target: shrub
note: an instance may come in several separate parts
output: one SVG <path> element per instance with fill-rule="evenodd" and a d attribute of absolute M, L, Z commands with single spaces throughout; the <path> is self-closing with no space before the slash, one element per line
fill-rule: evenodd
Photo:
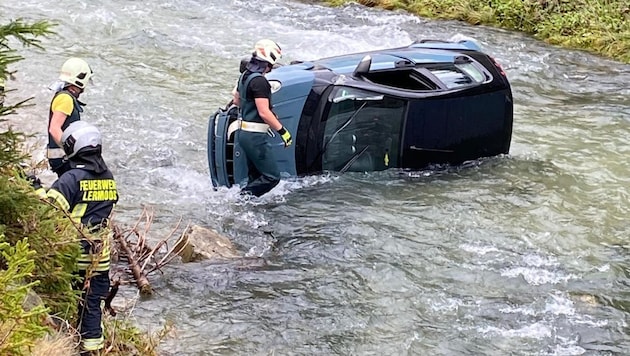
<path fill-rule="evenodd" d="M 72 288 L 73 274 L 79 252 L 76 231 L 69 220 L 61 212 L 39 200 L 21 172 L 20 163 L 29 156 L 21 150 L 21 145 L 28 136 L 9 128 L 0 132 L 0 317 L 0 354 L 20 355 L 29 353 L 35 342 L 51 329 L 43 322 L 49 313 L 56 314 L 65 319 L 76 314 L 76 308 L 79 296 Z M 52 33 L 49 29 L 51 25 L 44 21 L 28 24 L 19 19 L 0 26 L 0 79 L 8 78 L 8 66 L 23 59 L 9 45 L 9 37 L 15 38 L 25 46 L 39 46 L 38 36 L 44 36 Z M 19 108 L 29 104 L 30 97 L 10 106 L 6 101 L 0 109 L 0 121 L 6 122 L 6 115 L 16 115 Z M 39 298 L 36 304 L 27 306 L 26 301 L 36 294 Z"/>

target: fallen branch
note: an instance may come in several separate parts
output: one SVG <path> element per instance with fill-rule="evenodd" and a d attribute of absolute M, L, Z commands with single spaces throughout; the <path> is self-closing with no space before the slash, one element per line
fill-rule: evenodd
<path fill-rule="evenodd" d="M 160 240 L 151 248 L 147 240 L 147 236 L 153 221 L 153 211 L 149 211 L 145 207 L 140 216 L 130 229 L 124 230 L 112 223 L 114 234 L 114 240 L 117 244 L 120 256 L 126 258 L 129 267 L 126 273 L 130 272 L 141 294 L 151 294 L 152 290 L 147 275 L 157 270 L 161 272 L 161 268 L 172 261 L 181 251 L 186 245 L 186 241 L 182 232 L 176 240 L 174 246 L 169 248 L 169 241 L 173 239 L 180 228 L 182 223 L 181 218 L 179 221 L 166 237 Z M 183 230 L 186 231 L 190 225 Z"/>
<path fill-rule="evenodd" d="M 136 260 L 135 256 L 132 252 L 127 243 L 126 239 L 120 237 L 122 235 L 116 232 L 117 228 L 115 227 L 114 237 L 118 243 L 127 259 L 130 269 L 134 277 L 141 294 L 148 295 L 152 294 L 152 290 L 149 282 L 147 278 L 142 271 Z"/>

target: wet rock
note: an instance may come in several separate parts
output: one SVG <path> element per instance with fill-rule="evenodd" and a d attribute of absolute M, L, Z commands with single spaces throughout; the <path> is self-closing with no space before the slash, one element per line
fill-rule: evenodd
<path fill-rule="evenodd" d="M 179 244 L 175 246 L 175 251 L 182 250 L 178 253 L 183 262 L 192 262 L 207 259 L 216 259 L 237 258 L 241 257 L 229 239 L 214 230 L 202 227 L 197 225 L 193 225 L 185 231 L 182 239 Z"/>

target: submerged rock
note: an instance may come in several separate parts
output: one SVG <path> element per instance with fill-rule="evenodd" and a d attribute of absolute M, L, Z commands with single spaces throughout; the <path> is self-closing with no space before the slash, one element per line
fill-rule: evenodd
<path fill-rule="evenodd" d="M 182 250 L 178 253 L 183 262 L 192 262 L 207 259 L 216 259 L 237 258 L 241 257 L 229 239 L 214 230 L 202 227 L 197 225 L 193 225 L 186 230 L 182 239 L 175 247 L 175 251 Z"/>

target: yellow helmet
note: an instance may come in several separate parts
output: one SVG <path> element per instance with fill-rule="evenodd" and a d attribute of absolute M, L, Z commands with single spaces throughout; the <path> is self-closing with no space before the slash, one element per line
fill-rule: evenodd
<path fill-rule="evenodd" d="M 69 59 L 63 64 L 59 78 L 59 80 L 66 82 L 66 83 L 74 85 L 82 89 L 84 89 L 93 74 L 93 72 L 87 62 L 82 59 L 73 57 Z"/>
<path fill-rule="evenodd" d="M 281 58 L 281 49 L 277 43 L 271 40 L 267 39 L 264 39 L 257 41 L 254 47 L 254 56 L 259 59 L 263 61 L 267 62 L 273 65 Z"/>

